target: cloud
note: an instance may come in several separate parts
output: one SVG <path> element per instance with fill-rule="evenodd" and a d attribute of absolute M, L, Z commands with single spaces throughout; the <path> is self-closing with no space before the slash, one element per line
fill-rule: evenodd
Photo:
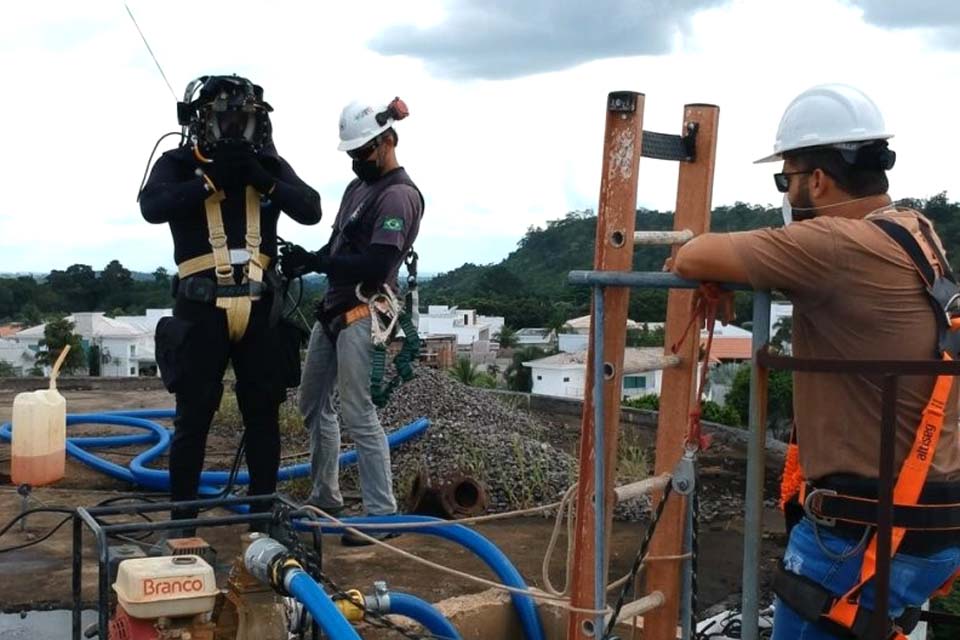
<path fill-rule="evenodd" d="M 564 69 L 589 61 L 615 57 L 664 54 L 670 51 L 675 35 L 685 27 L 689 18 L 698 11 L 724 4 L 727 0 L 595 0 L 589 3 L 576 0 L 452 0 L 445 21 L 426 27 L 399 25 L 388 28 L 368 43 L 371 49 L 385 55 L 404 55 L 424 59 L 430 71 L 442 76 L 460 78 L 502 79 Z"/>
<path fill-rule="evenodd" d="M 932 27 L 936 28 L 960 26 L 960 3 L 938 0 L 913 0 L 909 2 L 891 2 L 887 0 L 850 0 L 853 4 L 863 10 L 863 16 L 866 21 L 881 27 L 898 28 Z"/>
<path fill-rule="evenodd" d="M 960 45 L 960 3 L 954 1 L 934 0 L 913 0 L 909 2 L 893 2 L 889 0 L 850 0 L 851 4 L 863 10 L 863 19 L 867 22 L 883 28 L 900 29 L 928 29 L 933 31 L 937 44 L 946 48 L 955 49 Z"/>

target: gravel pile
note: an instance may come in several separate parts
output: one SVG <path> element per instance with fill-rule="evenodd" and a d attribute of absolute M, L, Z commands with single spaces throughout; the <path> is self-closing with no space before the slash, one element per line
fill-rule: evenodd
<path fill-rule="evenodd" d="M 381 422 L 389 431 L 422 417 L 430 418 L 432 424 L 421 437 L 399 447 L 392 452 L 393 471 L 399 498 L 405 497 L 414 477 L 422 470 L 435 482 L 459 473 L 470 475 L 482 483 L 487 491 L 490 511 L 497 512 L 556 502 L 576 479 L 576 460 L 567 453 L 554 447 L 547 441 L 550 431 L 558 426 L 541 422 L 526 412 L 511 407 L 481 390 L 463 385 L 444 372 L 420 367 L 415 379 L 405 384 L 394 393 L 389 404 L 379 411 Z"/>
<path fill-rule="evenodd" d="M 511 406 L 483 390 L 461 384 L 447 373 L 419 366 L 416 377 L 396 390 L 387 406 L 377 412 L 388 433 L 422 417 L 430 418 L 431 425 L 422 436 L 392 450 L 392 468 L 396 495 L 402 509 L 416 476 L 423 470 L 434 483 L 459 473 L 471 476 L 483 484 L 487 492 L 489 512 L 502 512 L 556 502 L 576 479 L 578 463 L 573 456 L 551 444 L 551 435 L 562 433 L 563 426 Z M 285 452 L 306 450 L 310 445 L 296 411 L 296 394 L 293 390 L 281 411 L 281 427 Z M 637 520 L 649 511 L 645 500 L 618 506 L 615 516 L 621 519 Z M 212 430 L 221 432 L 236 430 L 240 415 L 233 416 L 222 408 Z M 343 470 L 341 478 L 342 488 L 347 491 L 359 489 L 356 466 Z M 348 434 L 342 433 L 344 449 L 351 446 Z"/>

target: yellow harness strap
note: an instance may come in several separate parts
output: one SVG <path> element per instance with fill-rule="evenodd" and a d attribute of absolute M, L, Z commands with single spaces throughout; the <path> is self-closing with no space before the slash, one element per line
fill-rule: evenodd
<path fill-rule="evenodd" d="M 229 337 L 232 342 L 238 342 L 243 338 L 248 326 L 253 302 L 261 297 L 263 273 L 270 260 L 260 254 L 261 237 L 260 232 L 260 195 L 253 187 L 247 186 L 245 194 L 246 248 L 249 255 L 248 263 L 244 267 L 244 281 L 250 283 L 250 294 L 246 296 L 230 297 L 218 297 L 215 305 L 225 311 Z M 205 199 L 205 210 L 212 253 L 192 259 L 178 265 L 178 272 L 182 278 L 202 270 L 197 267 L 207 265 L 211 260 L 218 286 L 231 286 L 235 284 L 234 272 L 223 221 L 221 203 L 226 196 L 221 190 Z"/>
<path fill-rule="evenodd" d="M 250 283 L 250 299 L 255 301 L 260 299 L 262 292 L 263 273 L 265 266 L 258 261 L 260 245 L 262 240 L 260 229 L 260 194 L 252 186 L 247 186 L 245 207 L 246 219 L 246 231 L 245 235 L 246 249 L 250 255 L 250 259 L 244 270 L 245 275 Z"/>
<path fill-rule="evenodd" d="M 181 279 L 184 279 L 195 274 L 214 269 L 215 265 L 214 258 L 212 253 L 207 253 L 184 261 L 178 264 L 178 274 Z M 270 257 L 261 253 L 257 255 L 257 261 L 265 271 L 272 262 Z M 232 257 L 232 262 L 236 262 L 236 257 Z"/>
<path fill-rule="evenodd" d="M 220 204 L 226 196 L 222 191 L 218 191 L 207 198 L 204 202 L 208 228 L 208 239 L 211 246 L 214 263 L 214 270 L 218 285 L 229 286 L 234 284 L 233 271 Z"/>

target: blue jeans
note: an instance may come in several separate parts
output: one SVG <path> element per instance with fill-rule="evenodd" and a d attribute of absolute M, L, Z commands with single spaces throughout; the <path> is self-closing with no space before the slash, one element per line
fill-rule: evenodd
<path fill-rule="evenodd" d="M 816 539 L 813 523 L 805 518 L 792 531 L 784 557 L 784 566 L 790 571 L 814 580 L 838 596 L 843 595 L 858 582 L 865 544 L 858 547 L 858 542 L 831 534 L 827 528 L 819 527 L 820 539 L 826 549 L 837 556 L 851 555 L 846 559 L 832 558 L 822 550 Z M 958 546 L 946 548 L 924 557 L 901 554 L 895 555 L 891 568 L 891 584 L 889 610 L 891 617 L 897 617 L 909 606 L 919 607 L 956 572 L 960 564 L 960 542 Z M 834 640 L 838 637 L 825 632 L 814 623 L 806 620 L 777 598 L 772 640 Z M 872 583 L 868 583 L 861 594 L 861 605 L 872 611 L 874 604 L 875 591 Z"/>

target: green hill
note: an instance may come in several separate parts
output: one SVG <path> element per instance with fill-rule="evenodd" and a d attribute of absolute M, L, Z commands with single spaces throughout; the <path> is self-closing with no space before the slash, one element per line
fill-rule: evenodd
<path fill-rule="evenodd" d="M 533 326 L 559 327 L 565 319 L 589 313 L 589 288 L 567 285 L 567 273 L 572 270 L 592 268 L 597 217 L 591 212 L 573 212 L 560 219 L 548 222 L 544 228 L 530 228 L 518 244 L 517 248 L 499 263 L 488 265 L 466 264 L 449 272 L 440 274 L 422 286 L 421 301 L 431 304 L 456 304 L 465 308 L 475 308 L 482 314 L 504 316 L 508 325 L 514 328 Z M 711 229 L 715 231 L 740 231 L 782 225 L 780 210 L 737 202 L 733 205 L 714 208 L 711 217 Z M 933 221 L 950 256 L 960 255 L 960 203 L 952 202 L 942 193 L 927 200 L 907 200 L 904 204 L 920 210 Z M 666 295 L 664 291 L 636 290 L 631 293 L 630 316 L 633 320 L 650 322 L 664 320 Z M 632 268 L 639 271 L 659 271 L 669 253 L 668 247 L 637 247 Z M 638 210 L 636 221 L 637 230 L 667 230 L 673 228 L 673 212 Z M 751 311 L 749 294 L 738 296 L 737 313 L 739 321 L 749 320 Z"/>

